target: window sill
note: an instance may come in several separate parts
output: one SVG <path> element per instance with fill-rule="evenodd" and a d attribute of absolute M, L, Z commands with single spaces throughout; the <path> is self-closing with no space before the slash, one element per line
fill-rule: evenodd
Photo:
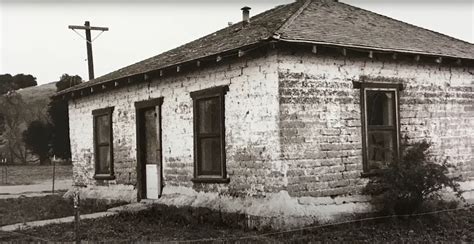
<path fill-rule="evenodd" d="M 222 178 L 204 177 L 200 177 L 198 178 L 193 178 L 191 181 L 195 183 L 228 183 L 230 182 L 230 178 Z"/>
<path fill-rule="evenodd" d="M 115 175 L 101 174 L 96 174 L 95 176 L 94 174 L 94 179 L 99 180 L 113 180 L 115 179 Z"/>

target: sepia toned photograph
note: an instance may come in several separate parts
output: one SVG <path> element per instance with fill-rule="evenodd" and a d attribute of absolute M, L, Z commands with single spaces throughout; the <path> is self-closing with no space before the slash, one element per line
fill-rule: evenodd
<path fill-rule="evenodd" d="M 474 2 L 470 0 L 232 0 L 228 1 L 152 0 L 127 1 L 119 0 L 0 0 L 0 243 L 389 243 L 474 243 Z"/>

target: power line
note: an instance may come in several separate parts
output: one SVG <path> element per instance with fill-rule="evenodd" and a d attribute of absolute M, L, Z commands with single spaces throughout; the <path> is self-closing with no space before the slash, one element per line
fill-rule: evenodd
<path fill-rule="evenodd" d="M 98 37 L 104 33 L 104 31 L 98 32 L 100 33 L 93 38 L 92 39 L 91 41 L 88 40 L 77 31 L 74 29 L 72 29 L 74 32 L 84 40 L 87 42 L 92 44 L 92 42 L 94 42 Z"/>

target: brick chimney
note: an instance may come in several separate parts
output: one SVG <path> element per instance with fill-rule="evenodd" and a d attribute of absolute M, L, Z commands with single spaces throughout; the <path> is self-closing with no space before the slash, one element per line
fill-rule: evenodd
<path fill-rule="evenodd" d="M 250 20 L 250 10 L 251 8 L 247 6 L 243 6 L 245 7 L 241 8 L 242 12 L 242 19 L 243 27 L 247 26 L 248 24 L 249 26 Z"/>

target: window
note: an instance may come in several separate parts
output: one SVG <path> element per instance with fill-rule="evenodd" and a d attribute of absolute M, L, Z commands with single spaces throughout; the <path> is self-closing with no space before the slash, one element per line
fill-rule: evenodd
<path fill-rule="evenodd" d="M 398 160 L 399 152 L 399 135 L 398 92 L 402 86 L 395 84 L 364 83 L 359 83 L 361 90 L 361 99 L 363 147 L 363 152 L 364 172 L 369 173 L 375 173 L 386 168 L 389 163 Z"/>
<path fill-rule="evenodd" d="M 114 179 L 113 164 L 113 143 L 112 122 L 112 118 L 113 106 L 108 108 L 100 109 L 92 111 L 93 117 L 94 141 L 95 169 L 95 179 Z"/>
<path fill-rule="evenodd" d="M 190 93 L 193 99 L 194 117 L 194 182 L 225 183 L 230 181 L 226 175 L 226 159 L 225 150 L 224 99 L 225 95 L 228 90 L 228 86 L 222 86 Z"/>

